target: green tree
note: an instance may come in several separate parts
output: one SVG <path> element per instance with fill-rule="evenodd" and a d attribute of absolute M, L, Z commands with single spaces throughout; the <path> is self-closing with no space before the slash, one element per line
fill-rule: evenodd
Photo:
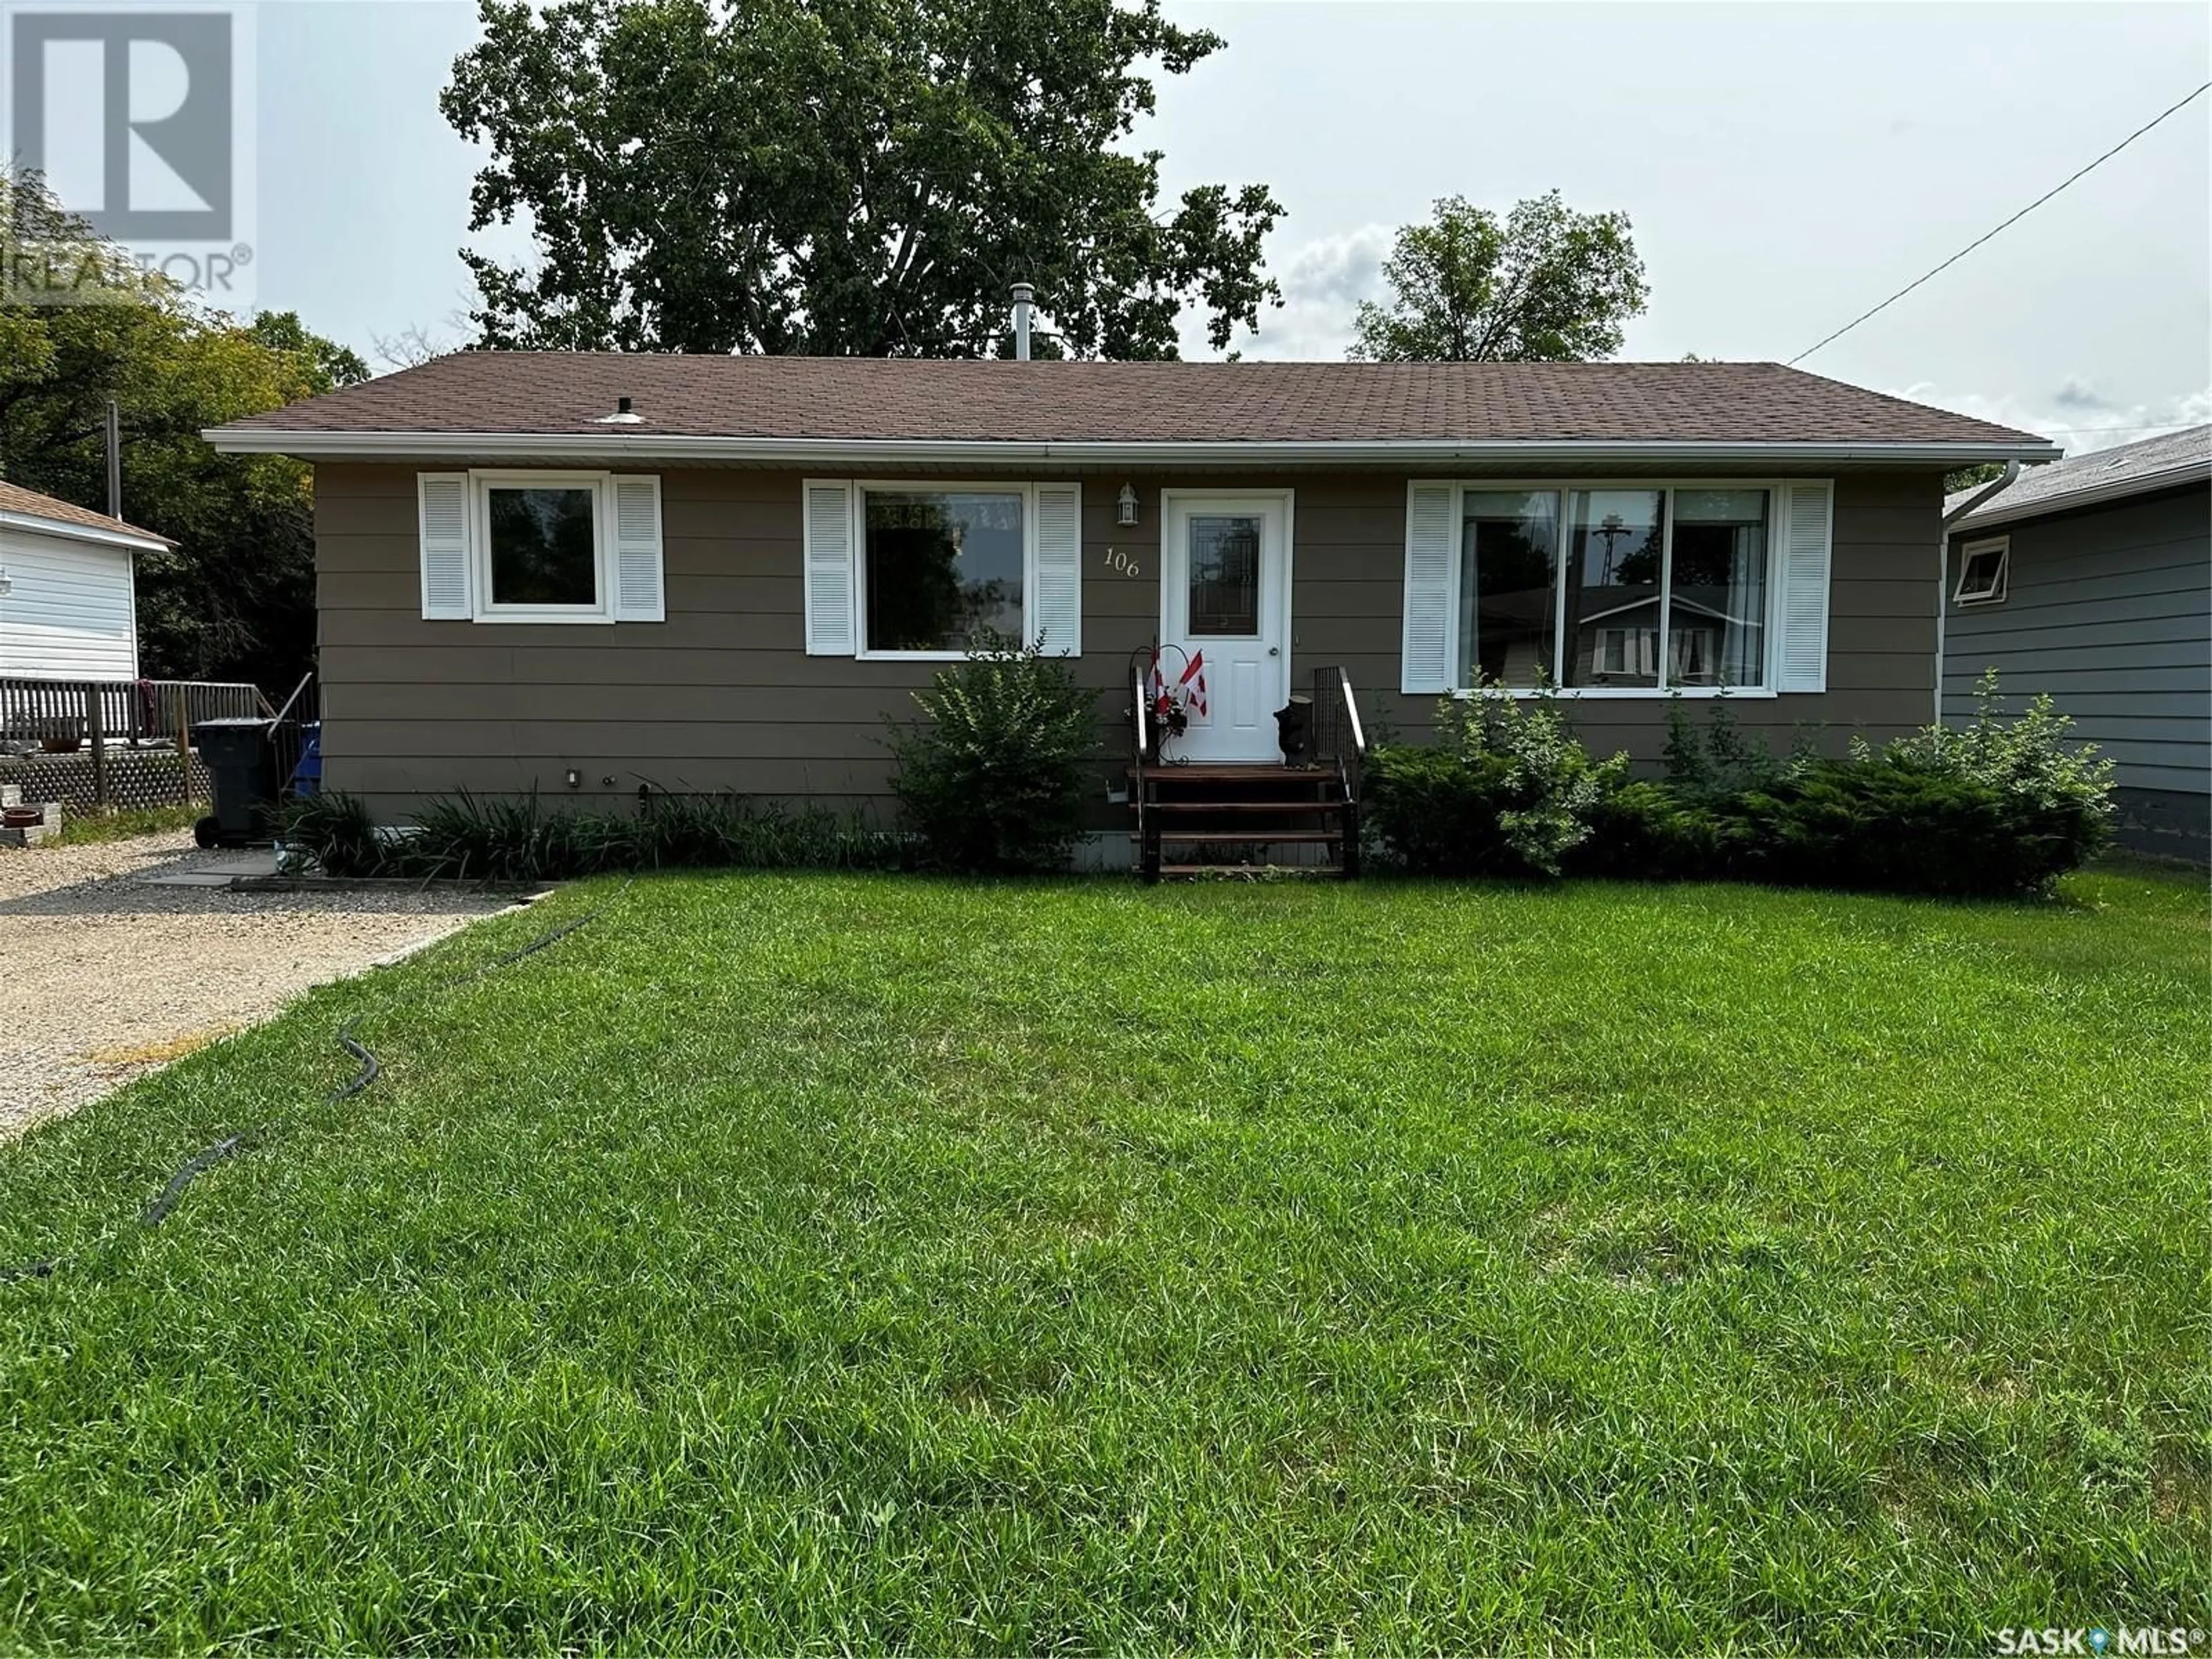
<path fill-rule="evenodd" d="M 690 0 L 482 0 L 483 40 L 459 58 L 441 106 L 457 131 L 491 151 L 473 186 L 471 229 L 527 218 L 537 257 L 513 267 L 465 249 L 481 295 L 472 318 L 487 345 L 861 356 L 975 356 L 1005 355 L 1008 286 L 1032 282 L 1052 329 L 1039 354 L 1153 359 L 1176 356 L 1179 319 L 1198 307 L 1217 349 L 1280 295 L 1262 270 L 1261 240 L 1283 211 L 1265 185 L 1199 185 L 1163 210 L 1158 153 L 1125 143 L 1156 104 L 1152 74 L 1183 75 L 1224 44 L 1218 35 L 1168 23 L 1151 0 L 750 0 L 733 7 Z"/>
<path fill-rule="evenodd" d="M 1991 462 L 1974 465 L 1955 470 L 1945 475 L 1943 487 L 1946 495 L 1954 495 L 1996 480 L 2002 476 L 2004 469 L 2002 464 Z"/>
<path fill-rule="evenodd" d="M 142 667 L 152 677 L 253 680 L 267 687 L 288 686 L 311 661 L 315 635 L 311 494 L 307 467 L 283 458 L 219 456 L 199 436 L 201 430 L 367 377 L 356 355 L 313 333 L 292 313 L 265 313 L 246 324 L 199 307 L 160 278 L 139 277 L 125 296 L 99 303 L 21 303 L 0 295 L 0 477 L 82 506 L 106 510 L 105 423 L 109 400 L 118 403 L 123 431 L 124 516 L 178 543 L 173 551 L 140 556 L 136 574 Z M 65 258 L 128 266 L 127 256 L 61 210 L 34 173 L 0 174 L 0 240 L 65 251 Z"/>
<path fill-rule="evenodd" d="M 1647 289 L 1626 213 L 1576 213 L 1554 192 L 1519 202 L 1504 219 L 1457 196 L 1437 200 L 1433 222 L 1401 229 L 1382 268 L 1393 294 L 1388 306 L 1365 301 L 1359 306 L 1351 357 L 1376 361 L 1583 361 L 1607 357 L 1621 349 L 1625 323 L 1644 310 Z"/>

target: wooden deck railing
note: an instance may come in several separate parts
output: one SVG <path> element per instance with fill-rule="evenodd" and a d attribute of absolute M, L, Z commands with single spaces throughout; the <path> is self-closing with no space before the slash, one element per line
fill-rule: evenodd
<path fill-rule="evenodd" d="M 27 799 L 60 799 L 81 810 L 189 803 L 204 797 L 204 781 L 191 754 L 189 732 L 193 725 L 210 719 L 276 716 L 258 687 L 248 684 L 157 680 L 72 680 L 0 677 L 0 782 L 21 782 Z"/>

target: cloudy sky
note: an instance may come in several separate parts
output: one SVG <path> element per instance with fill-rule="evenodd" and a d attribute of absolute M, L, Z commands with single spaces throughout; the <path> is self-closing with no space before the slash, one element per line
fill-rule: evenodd
<path fill-rule="evenodd" d="M 1170 0 L 1174 16 L 1225 35 L 1228 49 L 1162 90 L 1160 113 L 1141 140 L 1165 150 L 1168 185 L 1264 179 L 1289 210 L 1270 251 L 1288 303 L 1241 346 L 1248 356 L 1340 357 L 1358 300 L 1375 295 L 1392 231 L 1451 192 L 1497 209 L 1556 186 L 1576 208 L 1627 210 L 1652 288 L 1650 311 L 1629 328 L 1627 357 L 1789 359 L 1963 246 L 2212 76 L 2212 9 L 2197 3 L 1524 4 L 1321 0 Z M 1927 286 L 1805 361 L 1805 368 L 2048 433 L 2079 451 L 2212 417 L 2212 98 L 2209 94 Z M 258 8 L 259 209 L 257 299 L 362 347 L 414 325 L 452 335 L 469 295 L 459 258 L 475 160 L 435 110 L 451 60 L 474 37 L 474 7 L 446 0 L 270 0 Z"/>

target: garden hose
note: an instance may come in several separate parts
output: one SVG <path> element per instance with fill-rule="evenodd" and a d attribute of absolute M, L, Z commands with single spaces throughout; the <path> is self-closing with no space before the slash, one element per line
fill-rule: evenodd
<path fill-rule="evenodd" d="M 173 1210 L 193 1178 L 252 1146 L 271 1125 L 232 1133 L 195 1153 L 178 1168 L 157 1197 L 139 1214 L 138 1225 L 149 1230 L 159 1225 Z M 445 981 L 436 989 L 447 991 L 541 951 L 596 920 L 621 899 L 630 884 L 627 879 L 613 896 L 595 909 L 549 928 L 527 943 Z M 381 1073 L 380 1061 L 356 1036 L 362 1017 L 356 1014 L 340 1026 L 335 1040 L 360 1064 L 356 1074 L 325 1096 L 324 1104 L 334 1104 L 362 1093 Z M 63 1255 L 0 1268 L 0 1283 L 51 1277 L 73 1258 Z M 111 1233 L 94 1247 L 95 1253 L 113 1243 L 119 1233 Z"/>

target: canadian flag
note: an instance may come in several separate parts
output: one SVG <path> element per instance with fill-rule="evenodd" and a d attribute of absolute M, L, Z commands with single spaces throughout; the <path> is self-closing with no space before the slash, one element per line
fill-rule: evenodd
<path fill-rule="evenodd" d="M 1207 691 L 1204 672 L 1204 657 L 1201 650 L 1190 658 L 1181 678 L 1180 684 L 1185 690 L 1191 713 L 1202 720 L 1208 715 Z"/>

